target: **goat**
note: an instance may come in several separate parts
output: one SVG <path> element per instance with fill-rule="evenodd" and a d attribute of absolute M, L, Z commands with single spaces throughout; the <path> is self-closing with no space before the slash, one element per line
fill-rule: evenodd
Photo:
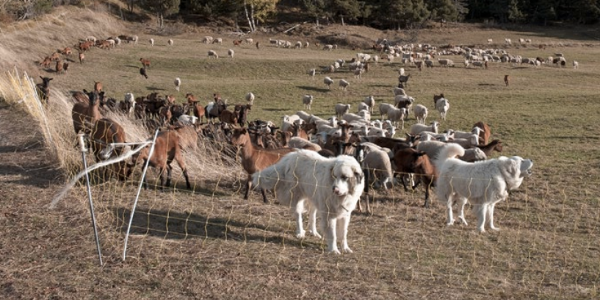
<path fill-rule="evenodd" d="M 491 157 L 493 151 L 502 152 L 503 148 L 502 142 L 500 140 L 496 139 L 485 145 L 478 145 L 477 148 L 481 149 L 487 157 Z"/>
<path fill-rule="evenodd" d="M 482 144 L 487 144 L 490 138 L 491 134 L 491 130 L 488 124 L 485 123 L 481 121 L 479 121 L 472 126 L 477 127 L 478 127 L 482 129 L 483 130 L 479 131 L 479 136 L 482 141 Z"/>
<path fill-rule="evenodd" d="M 231 139 L 231 143 L 234 145 L 242 148 L 241 154 L 242 166 L 248 174 L 246 185 L 246 190 L 244 198 L 246 201 L 248 198 L 248 194 L 252 185 L 252 176 L 255 172 L 260 171 L 278 161 L 286 154 L 296 150 L 296 149 L 287 148 L 275 149 L 259 149 L 253 145 L 250 138 L 249 131 L 245 128 L 234 128 Z M 264 203 L 267 203 L 265 192 L 261 189 Z"/>
<path fill-rule="evenodd" d="M 180 134 L 178 130 L 169 130 L 165 131 L 159 132 L 155 142 L 154 149 L 151 157 L 149 157 L 149 152 L 152 145 L 148 145 L 138 153 L 133 156 L 133 163 L 132 168 L 140 162 L 143 161 L 145 164 L 149 159 L 149 166 L 157 168 L 159 172 L 160 182 L 160 187 L 169 187 L 171 182 L 172 170 L 171 164 L 173 160 L 176 160 L 183 173 L 186 183 L 187 188 L 191 190 L 191 185 L 189 179 L 186 166 L 181 151 L 184 146 L 186 146 L 184 142 L 185 140 Z M 147 180 L 145 176 L 143 179 L 145 189 L 147 189 Z M 165 170 L 166 172 L 166 183 L 165 180 Z M 197 140 L 197 134 L 195 134 L 196 138 Z"/>
<path fill-rule="evenodd" d="M 125 143 L 125 132 L 122 126 L 110 119 L 104 118 L 95 121 L 91 134 L 91 140 L 90 142 L 92 151 L 97 162 L 119 156 L 124 153 L 125 146 L 112 146 L 111 143 Z M 113 173 L 116 174 L 119 180 L 123 181 L 127 179 L 131 173 L 130 165 L 123 161 L 112 164 Z"/>
<path fill-rule="evenodd" d="M 49 82 L 54 79 L 52 78 L 39 76 L 42 80 L 42 83 L 36 85 L 37 90 L 41 99 L 42 100 L 43 100 L 46 105 L 48 104 L 49 96 Z"/>
<path fill-rule="evenodd" d="M 88 100 L 87 104 L 85 101 L 75 103 L 72 109 L 72 118 L 73 122 L 74 130 L 76 134 L 81 131 L 89 135 L 96 121 L 102 118 L 102 116 L 99 110 L 99 106 L 102 101 L 104 97 L 104 92 L 97 93 L 96 91 L 88 93 L 85 89 L 83 93 L 87 94 Z"/>
<path fill-rule="evenodd" d="M 150 67 L 150 63 L 151 63 L 149 59 L 140 58 L 140 61 L 143 67 L 144 68 L 148 68 Z"/>
<path fill-rule="evenodd" d="M 393 160 L 395 167 L 395 172 L 403 175 L 407 175 L 411 173 L 416 175 L 416 182 L 412 189 L 415 189 L 421 181 L 425 186 L 425 200 L 424 207 L 429 207 L 429 193 L 430 187 L 434 185 L 435 179 L 439 174 L 437 170 L 425 152 L 418 151 L 412 148 L 405 148 L 395 152 Z M 408 191 L 405 180 L 402 181 L 405 191 Z"/>

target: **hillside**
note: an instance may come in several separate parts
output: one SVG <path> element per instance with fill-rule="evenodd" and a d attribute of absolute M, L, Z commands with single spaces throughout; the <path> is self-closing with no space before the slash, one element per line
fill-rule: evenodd
<path fill-rule="evenodd" d="M 598 299 L 600 216 L 600 129 L 597 79 L 600 75 L 599 44 L 591 27 L 540 27 L 498 28 L 474 24 L 450 24 L 446 27 L 404 31 L 384 31 L 354 26 L 302 24 L 286 34 L 296 23 L 267 26 L 254 33 L 241 36 L 230 27 L 196 26 L 171 21 L 163 31 L 157 29 L 152 19 L 128 23 L 102 11 L 64 7 L 50 15 L 3 30 L 3 41 L 0 45 L 0 69 L 24 71 L 38 83 L 40 76 L 52 77 L 49 105 L 42 110 L 47 120 L 28 112 L 29 94 L 17 92 L 5 72 L 0 77 L 0 252 L 0 297 L 4 299 L 281 299 L 534 299 Z M 351 103 L 352 113 L 365 96 L 373 95 L 378 103 L 392 103 L 400 67 L 411 76 L 405 91 L 430 110 L 427 122 L 440 121 L 440 130 L 469 130 L 476 121 L 484 121 L 491 126 L 492 138 L 502 140 L 504 150 L 490 154 L 491 158 L 517 155 L 534 160 L 533 174 L 496 207 L 495 221 L 500 231 L 476 232 L 477 217 L 468 203 L 465 224 L 447 225 L 446 206 L 432 192 L 430 208 L 424 208 L 424 187 L 407 191 L 399 184 L 387 191 L 370 186 L 372 214 L 353 212 L 347 241 L 355 253 L 327 254 L 324 241 L 312 236 L 300 239 L 295 236 L 296 225 L 289 208 L 274 203 L 273 193 L 266 194 L 271 203 L 263 203 L 257 190 L 250 193 L 250 200 L 243 200 L 246 174 L 237 158 L 225 151 L 227 143 L 207 137 L 199 139 L 198 148 L 183 152 L 193 188 L 187 190 L 180 167 L 173 163 L 173 187 L 142 190 L 134 214 L 133 205 L 141 179 L 140 165 L 129 181 L 101 180 L 93 172 L 91 192 L 94 202 L 104 266 L 99 266 L 84 180 L 71 189 L 54 210 L 47 206 L 82 165 L 71 118 L 71 91 L 91 90 L 95 81 L 102 81 L 106 95 L 122 101 L 125 93 L 171 95 L 180 103 L 192 92 L 204 106 L 218 93 L 231 104 L 245 103 L 244 95 L 251 91 L 257 96 L 248 119 L 272 120 L 276 124 L 302 108 L 301 97 L 308 93 L 316 97 L 310 113 L 325 119 L 331 117 L 335 103 Z M 372 62 L 369 71 L 356 78 L 346 65 L 329 74 L 322 71 L 338 59 L 351 60 L 358 52 L 381 55 L 369 48 L 380 37 L 401 43 L 495 47 L 516 56 L 545 58 L 561 53 L 569 60 L 564 68 L 550 63 L 539 66 L 490 62 L 488 69 L 463 66 L 464 56 L 438 55 L 432 68 L 418 69 L 397 59 Z M 76 55 L 61 58 L 72 65 L 66 74 L 57 74 L 52 66 L 44 68 L 37 63 L 39 59 L 91 35 L 102 38 L 123 34 L 139 36 L 139 41 L 108 49 L 94 48 L 85 53 L 85 63 L 79 64 Z M 140 120 L 122 114 L 102 112 L 125 127 L 128 142 L 146 141 L 151 135 Z M 432 96 L 444 92 L 451 105 L 445 122 L 432 105 Z M 271 45 L 269 39 L 309 42 L 309 48 L 287 49 Z M 151 59 L 147 79 L 139 75 L 140 58 Z M 395 137 L 403 137 L 415 120 L 411 112 Z M 201 42 L 204 36 L 222 37 L 224 44 L 206 44 Z M 132 225 L 125 262 L 122 258 L 129 220 Z M 440 67 L 437 58 L 454 59 L 455 67 Z M 242 38 L 261 43 L 234 46 L 233 41 Z M 326 75 L 337 81 L 330 89 L 322 83 Z M 343 78 L 351 83 L 345 92 L 336 83 Z M 156 182 L 158 173 L 154 169 L 147 173 L 151 184 Z M 323 51 L 324 43 L 336 43 L 339 49 Z M 314 79 L 306 74 L 311 67 L 319 70 Z M 173 80 L 181 77 L 182 87 L 176 91 Z M 209 49 L 219 53 L 219 59 L 206 56 Z M 517 44 L 518 38 L 531 39 L 532 43 Z M 94 156 L 88 153 L 87 162 L 94 165 Z M 511 38 L 514 45 L 504 45 L 504 38 Z M 228 49 L 236 50 L 234 58 L 227 55 Z M 510 76 L 510 86 L 504 83 L 505 74 Z"/>

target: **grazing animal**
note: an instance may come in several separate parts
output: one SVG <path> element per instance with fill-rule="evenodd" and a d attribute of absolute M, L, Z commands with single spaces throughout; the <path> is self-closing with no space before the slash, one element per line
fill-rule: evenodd
<path fill-rule="evenodd" d="M 234 55 L 235 53 L 233 49 L 228 49 L 228 55 L 230 58 L 234 58 Z"/>
<path fill-rule="evenodd" d="M 69 67 L 69 63 L 65 62 L 64 61 L 62 68 L 63 68 L 63 72 L 65 73 L 67 72 Z"/>
<path fill-rule="evenodd" d="M 160 187 L 169 187 L 172 176 L 172 169 L 171 164 L 174 159 L 177 162 L 183 173 L 186 183 L 187 188 L 191 190 L 191 185 L 189 179 L 186 166 L 182 154 L 182 147 L 196 145 L 192 137 L 198 137 L 196 133 L 187 137 L 189 135 L 181 132 L 184 130 L 168 130 L 159 132 L 154 146 L 154 150 L 150 158 L 149 153 L 151 145 L 149 145 L 133 156 L 133 163 L 132 168 L 139 163 L 143 161 L 145 164 L 149 159 L 149 166 L 157 168 L 159 172 L 160 182 Z M 143 179 L 145 189 L 147 187 L 147 179 L 145 176 Z"/>
<path fill-rule="evenodd" d="M 331 84 L 335 83 L 334 82 L 334 80 L 333 80 L 329 77 L 325 77 L 324 80 L 325 85 L 329 86 L 328 87 L 329 90 L 331 88 Z"/>
<path fill-rule="evenodd" d="M 145 68 L 149 68 L 150 66 L 150 60 L 148 59 L 140 58 L 140 61 L 143 67 Z"/>
<path fill-rule="evenodd" d="M 49 84 L 52 79 L 53 81 L 53 78 L 39 76 L 42 80 L 42 83 L 36 84 L 36 87 L 38 92 L 41 99 L 47 106 L 48 103 L 50 90 L 49 92 Z"/>
<path fill-rule="evenodd" d="M 312 103 L 314 99 L 314 96 L 309 94 L 305 94 L 303 97 L 302 101 L 304 105 L 304 109 L 311 110 Z"/>
<path fill-rule="evenodd" d="M 509 86 L 509 75 L 505 75 L 504 77 L 504 81 L 506 86 Z"/>
<path fill-rule="evenodd" d="M 471 163 L 464 162 L 455 157 L 464 155 L 464 149 L 457 144 L 450 144 L 442 150 L 435 164 L 439 169 L 439 176 L 436 182 L 436 193 L 439 200 L 447 206 L 448 225 L 452 225 L 454 221 L 452 207 L 455 199 L 461 208 L 459 219 L 467 226 L 464 214 L 464 205 L 470 200 L 478 217 L 478 232 L 485 232 L 485 223 L 489 221 L 489 227 L 493 230 L 499 230 L 494 224 L 493 218 L 495 205 L 508 197 L 508 191 L 516 189 L 520 186 L 524 178 L 531 175 L 533 163 L 530 159 L 524 159 L 518 156 L 504 157 Z"/>
<path fill-rule="evenodd" d="M 145 67 L 144 69 L 143 67 L 139 69 L 139 71 L 140 75 L 144 76 L 147 80 L 148 78 L 148 76 Z"/>
<path fill-rule="evenodd" d="M 79 52 L 78 56 L 80 64 L 82 64 L 84 62 L 85 58 L 85 56 L 83 52 Z"/>
<path fill-rule="evenodd" d="M 154 46 L 154 40 L 155 39 L 151 38 L 149 40 L 150 45 L 153 46 Z"/>
<path fill-rule="evenodd" d="M 320 226 L 327 244 L 327 251 L 336 254 L 341 254 L 337 244 L 339 238 L 341 242 L 341 252 L 352 253 L 347 241 L 348 228 L 352 212 L 355 208 L 364 189 L 364 175 L 360 165 L 355 158 L 345 155 L 330 158 L 326 158 L 313 151 L 307 150 L 301 150 L 287 155 L 277 163 L 259 172 L 253 176 L 253 184 L 260 188 L 274 190 L 280 204 L 290 207 L 296 219 L 297 225 L 296 236 L 302 238 L 305 234 L 302 221 L 302 214 L 305 208 L 304 203 L 308 199 L 310 209 L 309 216 L 309 228 L 313 235 L 320 237 L 316 229 L 316 215 L 320 215 Z"/>
<path fill-rule="evenodd" d="M 216 59 L 218 59 L 218 54 L 215 52 L 217 51 L 211 50 L 208 51 L 208 56 L 209 58 L 214 57 Z"/>
<path fill-rule="evenodd" d="M 103 118 L 96 121 L 92 130 L 90 144 L 91 144 L 91 148 L 97 162 L 98 162 L 119 156 L 124 153 L 125 146 L 112 146 L 111 143 L 126 143 L 125 134 L 123 127 L 113 120 L 107 118 Z M 125 161 L 121 161 L 111 165 L 112 173 L 117 175 L 117 178 L 122 181 L 126 180 L 131 173 L 131 169 Z"/>
<path fill-rule="evenodd" d="M 251 141 L 248 129 L 244 128 L 235 128 L 232 133 L 231 140 L 232 145 L 237 146 L 242 148 L 241 155 L 241 162 L 244 169 L 248 174 L 248 179 L 246 183 L 246 191 L 244 197 L 247 201 L 249 192 L 252 186 L 252 175 L 257 172 L 277 162 L 285 155 L 297 149 L 284 148 L 278 149 L 262 149 L 253 145 Z M 264 203 L 267 203 L 267 199 L 263 189 L 261 189 Z"/>
<path fill-rule="evenodd" d="M 174 44 L 174 41 L 171 39 L 168 40 L 168 45 L 171 46 Z"/>
<path fill-rule="evenodd" d="M 58 60 L 57 59 L 55 66 L 55 72 L 58 74 L 60 74 L 64 72 L 63 65 L 62 61 Z"/>
<path fill-rule="evenodd" d="M 179 91 L 180 89 L 181 84 L 181 80 L 178 76 L 176 79 L 175 77 L 174 83 L 176 90 Z"/>
<path fill-rule="evenodd" d="M 430 160 L 430 158 L 425 152 L 416 150 L 413 148 L 406 147 L 398 150 L 394 154 L 393 162 L 395 166 L 395 172 L 404 176 L 414 173 L 416 182 L 412 188 L 414 189 L 422 182 L 425 188 L 425 200 L 424 207 L 429 207 L 429 196 L 430 188 L 435 184 L 435 179 L 438 174 L 437 170 Z M 405 191 L 408 191 L 405 180 L 401 180 L 403 184 Z"/>
<path fill-rule="evenodd" d="M 83 132 L 89 135 L 96 121 L 102 118 L 102 116 L 99 110 L 99 105 L 103 100 L 104 96 L 104 92 L 87 92 L 85 89 L 84 92 L 88 101 L 83 101 L 75 103 L 72 109 L 72 117 L 74 129 L 75 133 Z"/>
<path fill-rule="evenodd" d="M 101 82 L 94 82 L 94 92 L 97 92 L 98 93 L 102 91 L 103 90 L 103 86 Z"/>

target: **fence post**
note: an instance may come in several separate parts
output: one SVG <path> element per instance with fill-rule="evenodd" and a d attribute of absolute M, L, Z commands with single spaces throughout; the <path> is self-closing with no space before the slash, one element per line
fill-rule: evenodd
<path fill-rule="evenodd" d="M 84 134 L 78 134 L 79 140 L 80 148 L 82 155 L 86 179 L 87 190 L 90 210 L 95 239 L 99 258 L 99 262 L 102 267 L 103 264 L 101 250 L 98 233 L 97 229 L 97 225 L 95 216 L 93 203 L 90 184 L 89 175 L 87 171 L 88 165 L 87 167 L 86 155 L 87 149 L 85 143 Z"/>
<path fill-rule="evenodd" d="M 126 257 L 128 240 L 133 219 L 135 211 L 139 197 L 146 174 L 150 160 L 152 157 L 154 151 L 155 145 L 156 140 L 160 129 L 157 129 L 153 138 L 152 145 L 149 151 L 148 158 L 144 167 L 143 170 L 141 179 L 131 212 L 128 226 L 125 238 L 124 245 L 122 260 L 125 261 Z"/>

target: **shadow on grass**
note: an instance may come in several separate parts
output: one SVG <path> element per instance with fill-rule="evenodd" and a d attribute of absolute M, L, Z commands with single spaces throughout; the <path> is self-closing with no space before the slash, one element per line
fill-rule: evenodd
<path fill-rule="evenodd" d="M 323 88 L 322 88 L 311 86 L 298 86 L 299 89 L 302 89 L 307 91 L 322 92 L 327 92 L 331 90 Z"/>
<path fill-rule="evenodd" d="M 166 89 L 162 88 L 161 88 L 149 86 L 145 88 L 151 91 L 163 91 Z"/>
<path fill-rule="evenodd" d="M 195 238 L 229 239 L 272 243 L 292 245 L 300 248 L 312 243 L 303 240 L 297 239 L 282 232 L 275 227 L 268 225 L 257 224 L 250 221 L 244 221 L 243 217 L 229 216 L 225 217 L 215 216 L 208 216 L 194 213 L 158 210 L 143 208 L 137 208 L 132 220 L 132 224 L 130 233 L 136 235 L 148 235 L 166 239 L 175 240 Z M 122 207 L 110 207 L 118 222 L 117 230 L 124 233 L 127 231 L 128 223 L 131 217 L 131 209 Z M 255 234 L 256 230 L 265 232 L 262 234 Z"/>

